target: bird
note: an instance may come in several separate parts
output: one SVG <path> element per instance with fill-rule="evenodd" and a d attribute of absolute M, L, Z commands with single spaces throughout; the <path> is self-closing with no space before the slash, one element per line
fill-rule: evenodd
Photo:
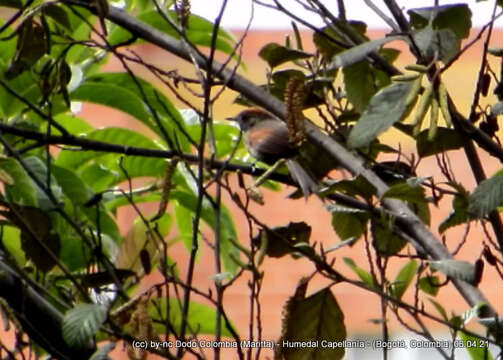
<path fill-rule="evenodd" d="M 286 124 L 278 118 L 270 113 L 259 108 L 251 108 L 239 112 L 235 117 L 227 118 L 237 123 L 243 133 L 245 146 L 248 152 L 256 159 L 271 166 L 281 159 L 285 159 L 287 167 L 293 180 L 299 185 L 303 192 L 306 199 L 309 195 L 318 191 L 319 185 L 315 178 L 309 171 L 307 166 L 302 166 L 303 160 L 297 148 L 293 146 L 289 141 L 289 132 Z"/>

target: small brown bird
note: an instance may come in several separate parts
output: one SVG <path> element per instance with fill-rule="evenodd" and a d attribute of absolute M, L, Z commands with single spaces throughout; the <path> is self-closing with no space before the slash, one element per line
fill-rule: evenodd
<path fill-rule="evenodd" d="M 302 160 L 298 152 L 289 142 L 288 137 L 288 129 L 286 124 L 273 115 L 261 109 L 255 108 L 242 111 L 237 116 L 228 119 L 237 122 L 244 135 L 245 146 L 251 155 L 260 161 L 272 165 L 280 159 L 287 159 L 286 164 L 293 179 L 298 183 L 306 198 L 311 194 L 318 191 L 318 183 L 305 167 L 298 162 Z"/>

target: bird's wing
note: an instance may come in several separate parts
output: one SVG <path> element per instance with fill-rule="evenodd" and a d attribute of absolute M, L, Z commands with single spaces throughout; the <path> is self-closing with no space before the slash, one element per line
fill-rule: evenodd
<path fill-rule="evenodd" d="M 263 121 L 256 125 L 248 132 L 246 141 L 248 149 L 252 155 L 258 159 L 267 163 L 273 163 L 282 158 L 287 158 L 294 155 L 295 151 L 291 146 L 288 140 L 288 130 L 285 124 L 277 120 L 272 120 L 270 121 Z"/>

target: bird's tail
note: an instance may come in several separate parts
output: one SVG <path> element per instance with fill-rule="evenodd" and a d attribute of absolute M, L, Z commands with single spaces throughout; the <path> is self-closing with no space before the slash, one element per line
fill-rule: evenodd
<path fill-rule="evenodd" d="M 319 186 L 317 182 L 299 162 L 295 160 L 291 159 L 287 160 L 286 164 L 292 177 L 299 185 L 303 192 L 306 199 L 310 194 L 315 193 L 319 190 Z"/>

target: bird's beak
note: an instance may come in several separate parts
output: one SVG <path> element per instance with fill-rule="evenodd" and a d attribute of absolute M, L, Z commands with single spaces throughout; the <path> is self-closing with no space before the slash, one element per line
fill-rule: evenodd
<path fill-rule="evenodd" d="M 225 120 L 230 121 L 235 121 L 235 118 L 233 117 L 228 117 L 226 118 L 225 119 Z"/>

